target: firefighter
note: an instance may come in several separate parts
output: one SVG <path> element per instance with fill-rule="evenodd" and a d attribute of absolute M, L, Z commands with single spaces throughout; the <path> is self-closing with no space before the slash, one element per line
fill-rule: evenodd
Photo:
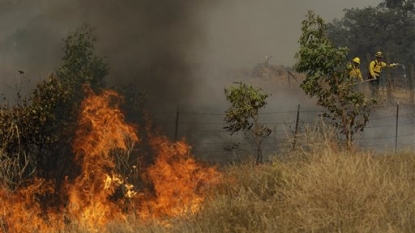
<path fill-rule="evenodd" d="M 371 85 L 372 97 L 376 97 L 378 96 L 379 86 L 381 74 L 381 69 L 387 67 L 395 67 L 397 64 L 394 63 L 388 64 L 382 61 L 383 55 L 380 51 L 375 54 L 375 59 L 370 62 L 369 66 L 368 79 L 371 80 L 370 83 Z"/>
<path fill-rule="evenodd" d="M 354 81 L 363 81 L 362 75 L 360 69 L 360 58 L 358 57 L 356 57 L 352 59 L 352 63 L 348 66 L 349 71 L 349 75 L 353 80 Z"/>

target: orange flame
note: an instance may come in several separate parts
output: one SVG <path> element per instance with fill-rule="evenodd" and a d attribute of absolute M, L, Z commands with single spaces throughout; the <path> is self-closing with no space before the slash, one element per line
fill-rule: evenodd
<path fill-rule="evenodd" d="M 148 174 L 155 188 L 156 198 L 144 203 L 144 207 L 141 213 L 142 218 L 150 217 L 154 218 L 161 217 L 166 217 L 181 216 L 190 213 L 195 213 L 199 208 L 204 199 L 203 190 L 209 183 L 213 184 L 218 182 L 219 173 L 214 167 L 206 168 L 199 164 L 192 158 L 190 153 L 191 147 L 183 141 L 172 143 L 165 137 L 159 136 L 157 137 L 152 137 L 150 142 L 155 151 L 156 161 L 148 170 Z"/>
<path fill-rule="evenodd" d="M 69 204 L 68 209 L 69 215 L 75 217 L 81 226 L 91 230 L 105 225 L 109 219 L 118 220 L 124 218 L 120 206 L 110 200 L 110 198 L 118 187 L 124 183 L 123 177 L 115 171 L 115 164 L 113 154 L 115 150 L 127 151 L 138 139 L 134 128 L 124 122 L 124 116 L 119 109 L 119 98 L 116 92 L 112 91 L 106 91 L 102 95 L 98 95 L 91 93 L 82 103 L 82 111 L 78 120 L 78 127 L 73 145 L 73 149 L 82 169 L 81 175 L 76 178 L 74 183 L 68 187 L 69 193 Z"/>
<path fill-rule="evenodd" d="M 56 213 L 52 209 L 48 212 L 43 211 L 39 198 L 46 195 L 54 192 L 53 183 L 51 182 L 46 182 L 42 179 L 34 179 L 32 184 L 22 189 L 19 189 L 14 192 L 4 189 L 5 188 L 0 189 L 0 200 L 1 206 L 0 208 L 1 212 L 0 219 L 0 232 L 50 232 L 54 229 L 63 227 L 63 221 L 57 217 Z"/>
<path fill-rule="evenodd" d="M 111 221 L 121 221 L 126 219 L 128 215 L 135 214 L 143 220 L 182 216 L 198 211 L 205 197 L 205 189 L 207 185 L 217 183 L 220 175 L 216 168 L 203 166 L 195 161 L 190 153 L 191 148 L 184 140 L 177 142 L 170 142 L 165 136 L 159 136 L 153 132 L 147 132 L 150 138 L 149 142 L 154 154 L 154 163 L 144 171 L 136 171 L 139 175 L 144 174 L 148 182 L 152 184 L 152 188 L 137 190 L 134 185 L 127 182 L 126 175 L 117 169 L 117 163 L 119 159 L 127 161 L 129 153 L 135 144 L 139 142 L 135 129 L 124 121 L 124 116 L 119 109 L 120 98 L 116 92 L 108 90 L 99 95 L 92 93 L 82 102 L 82 109 L 78 122 L 73 148 L 75 158 L 81 169 L 80 174 L 72 181 L 67 181 L 61 190 L 55 190 L 54 182 L 35 178 L 32 184 L 12 192 L 4 188 L 0 188 L 0 200 L 2 204 L 0 216 L 0 232 L 31 232 L 35 231 L 44 232 L 59 231 L 65 229 L 68 223 L 74 224 L 80 228 L 93 232 L 105 230 L 105 226 Z M 58 195 L 63 201 L 55 203 L 48 203 L 48 195 Z M 117 190 L 122 190 L 121 196 Z M 133 205 L 138 208 L 129 208 Z"/>

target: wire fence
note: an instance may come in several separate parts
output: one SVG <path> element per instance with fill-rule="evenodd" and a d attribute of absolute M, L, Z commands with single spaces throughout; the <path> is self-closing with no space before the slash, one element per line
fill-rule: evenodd
<path fill-rule="evenodd" d="M 405 69 L 389 69 L 381 79 L 380 88 L 380 97 L 378 103 L 372 110 L 367 124 L 363 131 L 356 134 L 354 143 L 361 148 L 378 152 L 396 152 L 415 148 L 415 110 L 414 84 L 415 74 L 412 64 Z M 162 129 L 166 135 L 175 140 L 185 138 L 193 148 L 193 154 L 204 161 L 230 161 L 255 154 L 254 144 L 248 141 L 243 133 L 236 133 L 232 135 L 223 128 L 227 125 L 224 121 L 226 108 L 215 111 L 188 111 L 181 109 L 180 111 L 159 113 L 154 115 L 155 121 Z M 296 105 L 280 107 L 274 106 L 275 111 L 271 110 L 264 111 L 259 113 L 260 123 L 264 124 L 272 130 L 271 135 L 262 144 L 263 155 L 275 155 L 295 143 L 296 134 L 302 134 L 306 127 L 311 127 L 321 120 L 321 114 L 326 110 L 300 103 L 301 105 Z M 358 86 L 358 90 L 370 96 L 370 84 L 366 82 Z M 300 85 L 296 79 L 295 86 Z M 292 79 L 288 74 L 288 80 Z"/>
<path fill-rule="evenodd" d="M 227 125 L 224 121 L 225 110 L 217 112 L 192 112 L 180 111 L 169 113 L 164 113 L 155 117 L 155 122 L 163 131 L 169 137 L 176 140 L 184 138 L 192 147 L 193 154 L 197 157 L 203 160 L 213 162 L 222 161 L 230 161 L 254 154 L 253 143 L 249 142 L 243 133 L 236 133 L 232 135 L 223 128 Z M 413 108 L 409 105 L 393 105 L 375 108 L 371 112 L 368 123 L 362 132 L 356 133 L 354 143 L 361 148 L 378 152 L 397 152 L 415 148 L 415 120 Z M 305 128 L 315 125 L 322 119 L 321 115 L 324 111 L 319 109 L 308 110 L 299 105 L 292 107 L 292 110 L 260 112 L 259 115 L 260 122 L 272 130 L 272 134 L 262 143 L 262 149 L 264 156 L 269 156 L 277 154 L 292 144 L 296 135 L 304 132 Z"/>

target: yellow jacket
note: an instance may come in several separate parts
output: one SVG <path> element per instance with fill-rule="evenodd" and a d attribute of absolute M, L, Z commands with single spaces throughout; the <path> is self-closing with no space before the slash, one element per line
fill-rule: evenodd
<path fill-rule="evenodd" d="M 363 81 L 362 75 L 360 69 L 361 68 L 356 67 L 352 67 L 349 73 L 349 76 L 352 78 L 358 79 L 359 81 Z"/>
<path fill-rule="evenodd" d="M 375 78 L 373 77 L 378 76 L 381 74 L 381 69 L 385 67 L 393 67 L 396 65 L 394 64 L 387 65 L 387 63 L 381 61 L 375 60 L 374 60 L 370 62 L 369 67 L 369 71 L 371 78 Z"/>
<path fill-rule="evenodd" d="M 363 81 L 363 80 L 360 68 L 358 66 L 354 66 L 351 64 L 350 63 L 347 67 L 349 70 L 349 76 L 352 78 L 360 80 L 358 81 Z"/>

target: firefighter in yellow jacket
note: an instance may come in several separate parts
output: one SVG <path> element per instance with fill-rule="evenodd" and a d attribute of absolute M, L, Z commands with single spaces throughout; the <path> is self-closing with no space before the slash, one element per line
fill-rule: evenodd
<path fill-rule="evenodd" d="M 377 97 L 378 95 L 379 86 L 381 74 L 381 69 L 387 67 L 395 67 L 397 64 L 394 63 L 388 64 L 382 61 L 383 56 L 381 52 L 377 52 L 375 55 L 375 59 L 370 62 L 369 67 L 369 76 L 368 78 L 372 81 L 370 81 L 372 93 L 372 97 Z"/>
<path fill-rule="evenodd" d="M 363 81 L 363 80 L 360 68 L 360 58 L 358 57 L 356 57 L 352 59 L 352 64 L 348 65 L 349 72 L 349 76 L 354 80 L 352 81 Z"/>

